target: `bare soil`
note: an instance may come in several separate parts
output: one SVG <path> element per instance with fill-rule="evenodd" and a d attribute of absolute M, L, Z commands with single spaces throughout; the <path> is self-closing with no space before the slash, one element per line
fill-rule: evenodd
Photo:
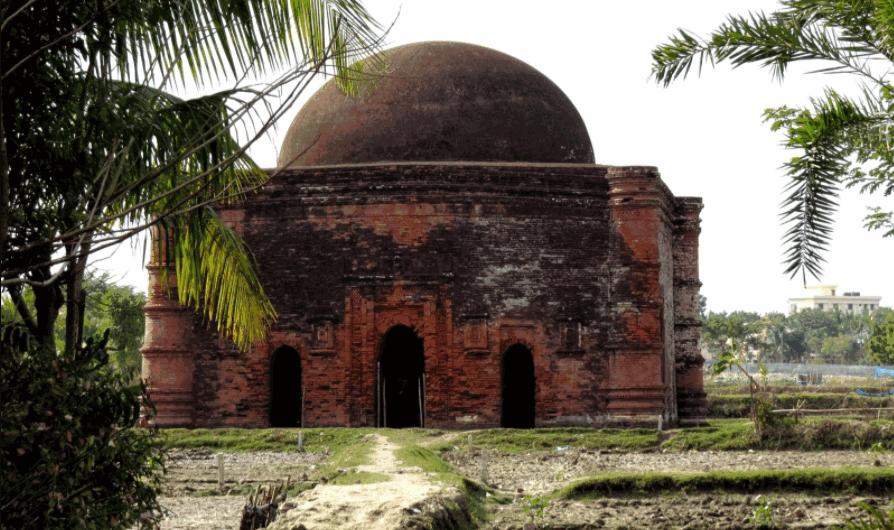
<path fill-rule="evenodd" d="M 302 525 L 309 530 L 340 528 L 370 530 L 402 528 L 419 512 L 440 510 L 446 498 L 457 499 L 458 492 L 417 469 L 398 467 L 393 455 L 394 445 L 382 436 L 374 435 L 376 442 L 372 465 L 359 467 L 355 470 L 388 475 L 389 481 L 370 484 L 336 485 L 310 482 L 309 477 L 332 455 L 324 453 L 224 453 L 224 495 L 198 496 L 212 492 L 219 493 L 216 455 L 208 451 L 176 451 L 171 455 L 162 504 L 172 512 L 162 523 L 161 529 L 236 530 L 246 501 L 245 486 L 280 483 L 287 479 L 317 486 L 288 500 L 271 530 L 296 529 Z M 486 502 L 487 518 L 482 529 L 520 529 L 528 519 L 522 512 L 524 495 L 544 495 L 583 476 L 598 472 L 694 472 L 724 470 L 783 469 L 818 467 L 870 466 L 871 460 L 863 451 L 800 452 L 792 451 L 649 453 L 567 449 L 559 452 L 506 454 L 463 448 L 447 452 L 444 458 L 465 476 L 494 487 L 503 503 Z M 881 507 L 890 506 L 890 499 L 870 496 L 779 494 L 772 495 L 713 493 L 690 494 L 671 490 L 661 495 L 599 498 L 593 501 L 554 500 L 546 510 L 544 520 L 537 520 L 538 528 L 757 528 L 761 527 L 830 528 L 863 514 L 856 504 L 860 500 Z M 882 455 L 882 464 L 887 467 L 894 465 L 893 455 Z"/>
<path fill-rule="evenodd" d="M 444 453 L 443 458 L 465 475 L 479 481 L 483 478 L 487 484 L 501 491 L 512 493 L 521 491 L 528 495 L 543 495 L 562 487 L 581 477 L 596 473 L 616 472 L 633 473 L 660 472 L 695 472 L 749 470 L 771 470 L 848 467 L 868 467 L 877 456 L 857 451 L 829 451 L 811 452 L 789 451 L 709 451 L 667 452 L 625 452 L 606 450 L 567 449 L 550 453 L 528 453 L 506 454 L 491 450 L 462 449 Z M 885 464 L 892 458 L 888 455 L 881 455 Z"/>
<path fill-rule="evenodd" d="M 856 502 L 866 502 L 881 508 L 890 507 L 889 500 L 878 497 L 782 495 L 704 494 L 687 495 L 679 492 L 669 492 L 662 496 L 626 498 L 604 498 L 589 502 L 562 500 L 555 501 L 546 508 L 543 521 L 537 520 L 537 528 L 562 529 L 745 529 L 768 528 L 825 529 L 844 525 L 845 521 L 865 515 Z M 521 501 L 517 500 L 511 504 L 501 505 L 490 511 L 491 519 L 481 528 L 488 529 L 521 529 L 523 524 L 529 521 L 523 514 Z M 760 517 L 761 509 L 769 501 L 770 505 L 766 517 Z"/>
<path fill-rule="evenodd" d="M 652 453 L 568 449 L 560 452 L 506 454 L 485 450 L 461 450 L 444 454 L 446 460 L 468 477 L 486 482 L 500 492 L 511 496 L 511 503 L 491 506 L 485 529 L 519 529 L 531 519 L 523 513 L 523 497 L 545 495 L 589 474 L 603 472 L 643 473 L 652 472 L 699 472 L 731 470 L 773 470 L 810 468 L 865 467 L 872 461 L 866 453 L 855 451 L 835 451 L 813 452 L 779 451 Z M 592 501 L 557 500 L 546 508 L 543 520 L 537 519 L 538 528 L 569 529 L 612 528 L 695 528 L 729 529 L 770 527 L 787 528 L 832 528 L 864 514 L 856 503 L 865 502 L 880 508 L 890 507 L 890 497 L 848 495 L 758 494 L 703 493 L 689 494 L 678 491 L 669 491 L 661 495 L 605 497 Z M 882 455 L 882 465 L 892 465 L 890 455 Z"/>

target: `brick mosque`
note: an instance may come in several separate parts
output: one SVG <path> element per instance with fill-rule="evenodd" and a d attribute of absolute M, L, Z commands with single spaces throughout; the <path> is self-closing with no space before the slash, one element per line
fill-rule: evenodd
<path fill-rule="evenodd" d="M 330 80 L 297 114 L 282 145 L 277 170 L 263 190 L 217 212 L 244 240 L 255 259 L 257 274 L 279 316 L 265 341 L 242 353 L 191 309 L 182 308 L 159 283 L 158 267 L 151 266 L 143 367 L 157 411 L 156 425 L 188 427 L 352 426 L 464 428 L 628 425 L 663 420 L 665 425 L 700 423 L 707 412 L 698 342 L 698 247 L 700 198 L 674 197 L 654 167 L 597 165 L 587 129 L 571 101 L 554 83 L 526 63 L 488 48 L 452 42 L 426 42 L 383 51 L 388 74 L 368 87 L 362 97 L 348 97 Z"/>

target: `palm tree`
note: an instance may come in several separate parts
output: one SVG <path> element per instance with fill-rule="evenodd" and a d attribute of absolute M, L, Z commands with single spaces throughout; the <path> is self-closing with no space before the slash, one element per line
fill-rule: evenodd
<path fill-rule="evenodd" d="M 254 273 L 252 263 L 239 237 L 222 223 L 210 206 L 235 200 L 266 182 L 267 177 L 246 154 L 246 147 L 261 136 L 293 103 L 316 73 L 335 74 L 346 93 L 353 93 L 364 76 L 347 65 L 379 48 L 381 29 L 358 0 L 41 0 L 9 0 L 0 7 L 3 59 L 1 72 L 2 210 L 0 214 L 0 281 L 29 330 L 45 345 L 53 344 L 53 326 L 63 304 L 66 308 L 66 351 L 72 351 L 83 339 L 85 293 L 82 281 L 90 254 L 156 228 L 162 267 L 176 271 L 179 301 L 202 310 L 244 350 L 263 337 L 276 314 Z M 209 84 L 227 83 L 224 90 L 184 100 L 171 94 L 172 88 L 193 85 L 197 91 Z M 24 288 L 33 290 L 34 305 L 26 303 Z M 261 85 L 256 79 L 273 76 Z"/>
<path fill-rule="evenodd" d="M 790 64 L 796 61 L 816 61 L 826 64 L 813 72 L 854 74 L 862 84 L 862 98 L 851 99 L 829 89 L 812 101 L 811 108 L 782 107 L 765 111 L 765 121 L 772 121 L 772 130 L 785 130 L 787 147 L 800 152 L 784 165 L 789 181 L 781 215 L 788 228 L 784 236 L 786 273 L 793 277 L 800 271 L 806 286 L 806 272 L 819 277 L 832 230 L 832 218 L 836 210 L 839 186 L 857 186 L 865 193 L 880 192 L 887 196 L 894 192 L 894 151 L 889 130 L 894 120 L 894 88 L 888 78 L 894 59 L 894 3 L 865 0 L 783 0 L 779 10 L 767 15 L 731 16 L 705 40 L 681 29 L 666 43 L 653 50 L 653 75 L 656 81 L 666 86 L 679 77 L 687 75 L 696 63 L 699 74 L 704 66 L 727 61 L 734 67 L 753 62 L 769 68 L 774 79 L 782 81 Z M 893 214 L 874 207 L 865 220 L 867 229 L 882 229 L 884 237 L 894 236 Z"/>

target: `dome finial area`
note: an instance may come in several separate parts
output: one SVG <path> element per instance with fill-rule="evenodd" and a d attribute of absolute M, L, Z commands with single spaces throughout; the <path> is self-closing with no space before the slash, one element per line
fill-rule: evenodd
<path fill-rule="evenodd" d="M 389 162 L 423 162 L 446 161 L 558 163 L 594 163 L 594 154 L 584 122 L 567 96 L 543 74 L 520 60 L 486 47 L 454 42 L 424 42 L 397 47 L 381 52 L 384 56 L 366 60 L 383 60 L 388 75 L 374 81 L 358 97 L 346 96 L 332 79 L 316 92 L 300 111 L 291 125 L 281 148 L 278 165 L 292 167 Z"/>

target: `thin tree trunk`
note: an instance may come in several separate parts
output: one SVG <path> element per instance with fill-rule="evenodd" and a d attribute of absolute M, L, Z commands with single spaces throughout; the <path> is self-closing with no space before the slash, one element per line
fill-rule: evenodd
<path fill-rule="evenodd" d="M 69 271 L 65 276 L 66 293 L 65 302 L 66 308 L 65 343 L 65 351 L 66 355 L 72 356 L 79 341 L 78 330 L 78 321 L 79 323 L 78 311 L 79 307 L 77 303 L 78 294 L 77 269 L 77 260 L 73 257 L 68 264 Z M 65 246 L 68 255 L 72 255 L 76 253 L 77 246 L 75 242 Z"/>
<path fill-rule="evenodd" d="M 86 241 L 82 244 L 83 254 L 78 260 L 78 273 L 75 280 L 77 296 L 76 302 L 78 306 L 78 333 L 79 341 L 84 340 L 84 327 L 86 312 L 86 304 L 87 294 L 83 286 L 83 281 L 86 271 L 86 267 L 92 244 L 92 237 L 93 233 L 92 231 L 85 235 Z"/>
<path fill-rule="evenodd" d="M 83 335 L 86 301 L 86 294 L 83 288 L 83 282 L 92 239 L 92 233 L 86 233 L 83 242 L 65 246 L 70 255 L 83 254 L 79 257 L 73 257 L 69 264 L 70 270 L 66 280 L 67 285 L 66 308 L 67 312 L 66 317 L 65 350 L 67 354 L 73 354 L 83 340 Z"/>

